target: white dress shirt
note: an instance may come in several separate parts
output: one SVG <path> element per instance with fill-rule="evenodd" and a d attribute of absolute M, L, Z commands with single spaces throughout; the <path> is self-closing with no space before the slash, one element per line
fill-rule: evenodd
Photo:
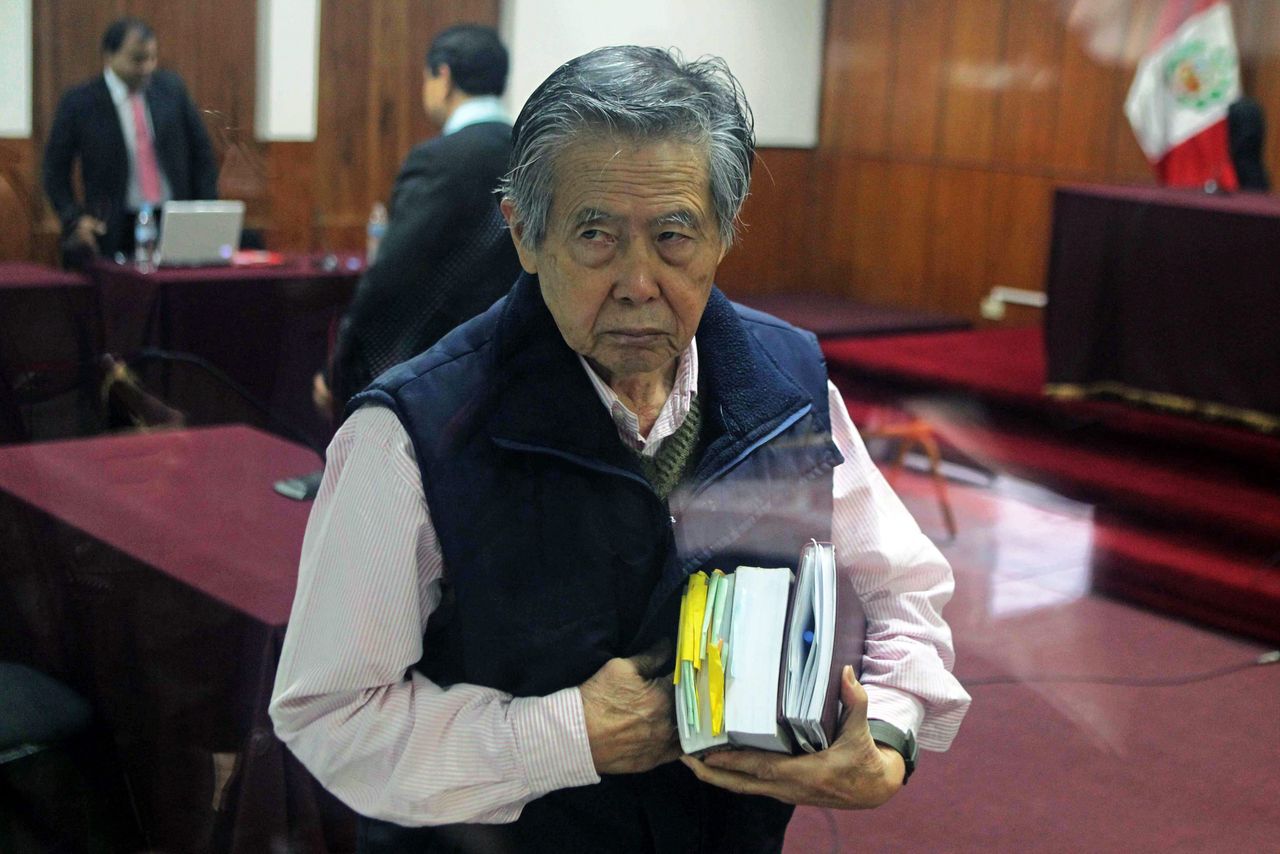
<path fill-rule="evenodd" d="M 140 186 L 136 161 L 136 134 L 134 114 L 127 85 L 109 66 L 104 69 L 105 82 L 117 111 L 123 134 L 128 158 L 129 174 L 126 193 L 126 207 L 131 212 L 137 213 L 145 202 Z M 161 186 L 161 204 L 173 196 L 156 147 L 156 160 Z M 143 100 L 144 113 L 154 148 L 155 144 L 155 125 L 146 102 L 145 91 L 139 93 Z"/>
<path fill-rule="evenodd" d="M 517 697 L 476 685 L 437 686 L 412 668 L 421 659 L 426 621 L 439 602 L 443 560 L 424 494 L 412 444 L 394 412 L 372 405 L 354 412 L 334 437 L 304 540 L 295 601 L 281 656 L 270 711 L 277 734 L 323 785 L 360 814 L 410 826 L 463 822 L 499 823 L 517 820 L 523 805 L 553 789 L 597 783 L 577 686 L 542 697 Z M 833 440 L 846 460 L 834 470 L 832 535 L 840 571 L 850 573 L 865 608 L 867 634 L 861 679 L 869 698 L 869 716 L 915 732 L 922 749 L 946 750 L 964 716 L 970 698 L 950 673 L 954 656 L 950 631 L 940 612 L 954 590 L 950 566 L 922 532 L 871 461 L 836 388 L 828 383 Z M 638 421 L 583 361 L 624 442 L 648 454 L 681 424 L 697 387 L 697 348 L 692 344 L 681 359 L 672 393 L 647 437 L 638 436 Z"/>

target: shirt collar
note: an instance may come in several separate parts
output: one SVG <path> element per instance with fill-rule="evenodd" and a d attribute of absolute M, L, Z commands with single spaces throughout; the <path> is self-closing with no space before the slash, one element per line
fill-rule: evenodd
<path fill-rule="evenodd" d="M 496 95 L 481 95 L 470 98 L 459 105 L 450 116 L 442 128 L 443 135 L 449 135 L 471 125 L 486 122 L 495 122 L 510 123 L 500 100 Z"/>
<path fill-rule="evenodd" d="M 609 412 L 621 439 L 629 446 L 647 457 L 655 454 L 661 442 L 676 432 L 687 416 L 698 387 L 698 361 L 696 339 L 691 339 L 690 344 L 680 356 L 671 393 L 662 408 L 648 436 L 640 435 L 638 416 L 628 408 L 580 354 L 578 358 L 601 401 Z"/>
<path fill-rule="evenodd" d="M 130 95 L 127 84 L 108 66 L 105 66 L 103 74 L 105 82 L 113 101 L 117 104 L 124 102 Z"/>

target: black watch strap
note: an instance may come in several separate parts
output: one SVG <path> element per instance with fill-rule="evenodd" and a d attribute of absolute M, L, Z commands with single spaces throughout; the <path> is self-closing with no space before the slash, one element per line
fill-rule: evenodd
<path fill-rule="evenodd" d="M 872 719 L 867 721 L 871 736 L 876 743 L 892 748 L 903 756 L 904 768 L 903 784 L 905 785 L 915 769 L 918 751 L 915 735 L 909 731 L 905 732 L 893 725 L 881 720 Z"/>

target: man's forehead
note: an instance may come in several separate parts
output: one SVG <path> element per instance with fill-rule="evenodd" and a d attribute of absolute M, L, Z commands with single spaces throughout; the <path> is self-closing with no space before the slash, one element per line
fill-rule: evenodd
<path fill-rule="evenodd" d="M 574 224 L 642 215 L 649 220 L 695 224 L 709 215 L 711 202 L 706 153 L 704 147 L 678 140 L 660 140 L 653 142 L 618 141 L 593 137 L 569 144 L 557 159 L 553 196 L 559 216 Z"/>

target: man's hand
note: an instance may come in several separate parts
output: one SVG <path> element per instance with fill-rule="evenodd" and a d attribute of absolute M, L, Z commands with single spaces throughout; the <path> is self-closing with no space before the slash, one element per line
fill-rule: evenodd
<path fill-rule="evenodd" d="M 686 755 L 680 759 L 703 781 L 738 793 L 766 795 L 787 803 L 844 809 L 863 809 L 879 806 L 887 801 L 902 787 L 905 765 L 901 756 L 893 749 L 879 746 L 872 740 L 867 723 L 867 694 L 853 676 L 852 668 L 846 666 L 842 673 L 841 696 L 847 712 L 835 742 L 824 751 L 801 756 L 790 756 L 759 750 L 722 751 L 710 754 L 702 761 Z"/>
<path fill-rule="evenodd" d="M 73 231 L 75 241 L 90 247 L 96 254 L 98 250 L 97 238 L 106 233 L 106 226 L 103 221 L 92 216 L 82 215 L 78 220 Z"/>
<path fill-rule="evenodd" d="M 332 417 L 333 411 L 334 399 L 325 379 L 323 372 L 317 372 L 314 376 L 313 381 L 312 396 L 313 404 L 324 417 Z"/>
<path fill-rule="evenodd" d="M 637 773 L 646 771 L 677 758 L 681 754 L 673 720 L 673 688 L 670 671 L 664 677 L 656 671 L 668 657 L 671 643 L 663 642 L 644 653 L 628 659 L 615 658 L 608 661 L 579 688 L 583 702 L 587 733 L 596 770 L 601 774 Z"/>

